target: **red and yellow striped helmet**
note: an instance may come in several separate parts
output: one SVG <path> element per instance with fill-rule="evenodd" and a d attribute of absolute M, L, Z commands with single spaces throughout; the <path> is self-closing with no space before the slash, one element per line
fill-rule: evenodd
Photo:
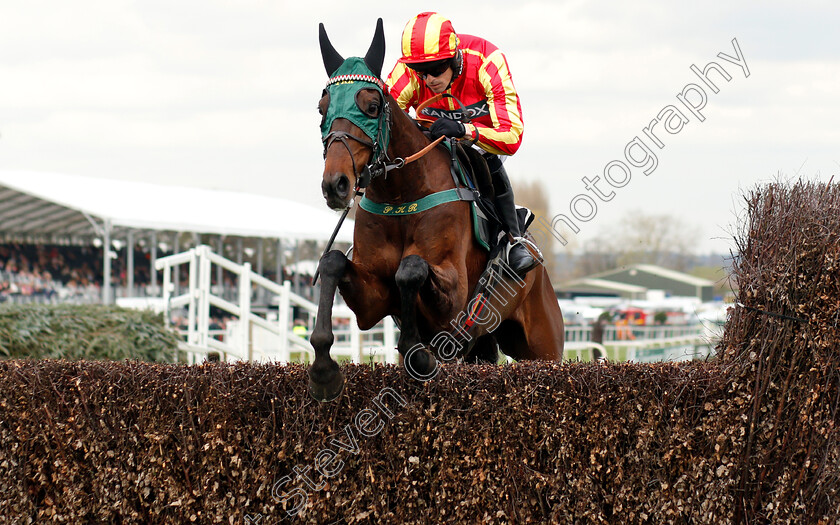
<path fill-rule="evenodd" d="M 441 60 L 454 57 L 456 53 L 459 40 L 450 21 L 438 13 L 430 12 L 424 12 L 411 19 L 406 25 L 402 34 L 402 56 L 398 61 L 404 63 L 420 63 Z"/>

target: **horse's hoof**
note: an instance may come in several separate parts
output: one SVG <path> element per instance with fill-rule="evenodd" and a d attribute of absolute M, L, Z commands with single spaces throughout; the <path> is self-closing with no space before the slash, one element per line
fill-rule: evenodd
<path fill-rule="evenodd" d="M 422 381 L 426 381 L 433 378 L 438 373 L 438 366 L 437 361 L 433 355 L 426 349 L 420 345 L 416 345 L 409 350 L 405 357 L 404 362 L 405 367 L 409 375 L 413 378 Z"/>
<path fill-rule="evenodd" d="M 343 390 L 345 382 L 343 374 L 340 371 L 335 374 L 331 380 L 325 383 L 317 383 L 310 378 L 309 385 L 309 391 L 313 398 L 321 402 L 330 402 L 339 397 Z"/>

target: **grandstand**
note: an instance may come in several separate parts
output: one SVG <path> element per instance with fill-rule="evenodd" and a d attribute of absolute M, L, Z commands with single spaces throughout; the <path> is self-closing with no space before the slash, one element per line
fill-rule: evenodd
<path fill-rule="evenodd" d="M 206 243 L 238 262 L 251 257 L 256 272 L 272 279 L 288 274 L 287 263 L 297 262 L 296 248 L 307 242 L 326 243 L 339 218 L 334 212 L 284 199 L 244 193 L 95 178 L 55 173 L 0 170 L 0 300 L 52 302 L 61 301 L 112 303 L 119 296 L 159 295 L 157 272 L 151 270 L 157 258 Z M 349 244 L 352 240 L 353 223 L 349 220 L 339 233 L 335 242 Z M 223 286 L 225 278 L 221 271 L 215 276 L 216 285 Z"/>

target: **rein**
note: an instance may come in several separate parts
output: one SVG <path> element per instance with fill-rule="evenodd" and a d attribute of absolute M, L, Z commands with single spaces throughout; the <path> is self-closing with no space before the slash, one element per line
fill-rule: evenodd
<path fill-rule="evenodd" d="M 365 189 L 372 179 L 382 173 L 386 173 L 394 169 L 399 169 L 423 157 L 443 141 L 445 137 L 441 136 L 417 152 L 405 158 L 398 157 L 392 162 L 386 163 L 379 159 L 366 165 L 360 173 L 357 168 L 354 157 L 347 142 L 348 138 L 356 141 L 374 150 L 377 144 L 344 131 L 335 131 L 328 134 L 324 141 L 324 158 L 330 146 L 338 139 L 347 150 L 352 162 L 354 174 L 357 180 L 355 190 L 355 195 L 363 194 L 361 190 Z M 352 201 L 348 208 L 352 207 Z"/>
<path fill-rule="evenodd" d="M 461 110 L 461 116 L 460 121 L 463 123 L 471 123 L 471 118 L 469 117 L 469 113 L 461 101 L 452 94 L 446 92 L 437 94 L 420 104 L 415 111 L 416 113 L 415 120 L 428 123 L 432 123 L 436 119 L 429 119 L 422 115 L 423 110 L 432 104 L 437 102 L 445 98 L 452 98 Z"/>
<path fill-rule="evenodd" d="M 404 161 L 398 166 L 394 165 L 394 167 L 400 168 L 407 164 L 408 164 L 417 160 L 425 155 L 444 140 L 445 136 L 441 136 L 417 152 L 404 159 L 395 159 L 399 161 L 402 160 Z"/>
<path fill-rule="evenodd" d="M 401 168 L 421 158 L 442 142 L 446 137 L 441 136 L 417 152 L 405 158 L 397 158 L 391 161 L 379 139 L 387 145 L 391 123 L 391 110 L 390 105 L 383 94 L 383 113 L 379 119 L 376 141 L 361 138 L 344 131 L 331 131 L 323 137 L 324 150 L 323 154 L 325 159 L 331 145 L 337 140 L 343 144 L 350 156 L 356 181 L 353 197 L 343 212 L 322 254 L 322 258 L 331 248 L 335 238 L 352 206 L 356 196 L 362 194 L 365 202 L 363 191 L 373 179 L 381 175 L 386 176 L 389 171 Z M 458 182 L 453 172 L 456 185 L 455 189 L 437 193 L 401 208 L 385 205 L 367 203 L 359 205 L 367 211 L 382 215 L 410 213 L 417 213 L 446 202 L 461 200 L 475 201 L 475 197 L 464 192 L 462 188 L 458 188 Z M 371 149 L 371 160 L 359 171 L 347 139 L 354 140 Z M 330 80 L 328 86 L 348 80 L 361 80 L 373 83 L 382 89 L 384 84 L 376 77 L 357 76 L 338 76 Z M 418 113 L 427 106 L 446 96 L 454 98 L 462 110 L 462 121 L 469 122 L 467 111 L 459 100 L 451 95 L 443 93 L 431 98 L 425 102 L 417 109 Z M 315 270 L 312 285 L 316 285 L 319 275 L 319 270 Z"/>
<path fill-rule="evenodd" d="M 323 155 L 325 159 L 329 148 L 335 140 L 339 140 L 346 148 L 350 157 L 353 167 L 353 172 L 357 179 L 357 184 L 356 191 L 360 187 L 359 183 L 360 179 L 364 174 L 359 174 L 356 165 L 354 157 L 347 141 L 348 138 L 355 140 L 375 151 L 376 145 L 372 142 L 366 139 L 361 138 L 344 131 L 335 131 L 328 134 L 324 141 L 325 146 Z M 365 181 L 362 187 L 366 186 L 369 181 Z"/>
<path fill-rule="evenodd" d="M 357 180 L 353 198 L 343 212 L 322 254 L 322 258 L 331 248 L 337 234 L 352 206 L 356 195 L 363 194 L 363 190 L 369 184 L 373 177 L 371 165 L 367 164 L 364 168 L 361 176 L 357 175 Z M 375 150 L 375 145 L 370 141 L 355 136 L 346 132 L 331 132 L 325 140 L 324 156 L 326 157 L 327 150 L 335 140 L 340 140 L 347 149 L 353 164 L 354 174 L 358 174 L 355 161 L 346 139 L 351 138 Z M 380 169 L 384 168 L 384 174 L 393 169 L 398 169 L 421 158 L 442 142 L 445 137 L 441 136 L 417 152 L 403 159 L 398 157 L 395 162 L 383 165 L 380 160 Z M 320 268 L 318 268 L 313 276 L 312 287 L 316 284 L 319 276 Z M 362 181 L 366 174 L 368 180 Z"/>

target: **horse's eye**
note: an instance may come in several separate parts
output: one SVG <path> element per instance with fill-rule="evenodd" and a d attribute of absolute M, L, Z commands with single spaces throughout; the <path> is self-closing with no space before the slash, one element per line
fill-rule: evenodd
<path fill-rule="evenodd" d="M 357 107 L 370 118 L 378 118 L 382 105 L 382 101 L 374 89 L 362 89 L 357 92 L 355 99 Z"/>
<path fill-rule="evenodd" d="M 325 116 L 325 108 L 329 103 L 329 94 L 325 89 L 322 93 L 321 98 L 318 103 L 318 111 L 321 116 Z"/>

